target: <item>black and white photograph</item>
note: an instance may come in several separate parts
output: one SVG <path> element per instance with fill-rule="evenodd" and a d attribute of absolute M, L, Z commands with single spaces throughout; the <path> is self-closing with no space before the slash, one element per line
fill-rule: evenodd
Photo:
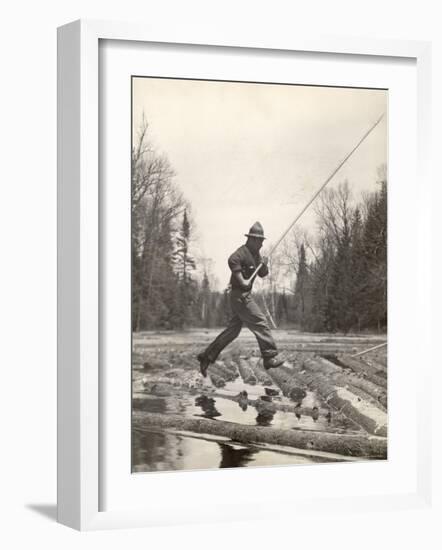
<path fill-rule="evenodd" d="M 11 550 L 44 546 L 45 550 L 138 547 L 185 550 L 268 549 L 339 550 L 441 549 L 442 488 L 439 389 L 442 383 L 438 343 L 442 305 L 441 202 L 438 132 L 442 125 L 442 40 L 438 2 L 413 4 L 336 2 L 205 2 L 201 0 L 153 2 L 23 2 L 4 6 L 2 113 L 2 301 L 2 528 L 0 547 Z"/>
<path fill-rule="evenodd" d="M 132 469 L 133 473 L 386 460 L 388 437 L 387 288 L 388 90 L 296 84 L 175 79 L 141 75 L 132 77 L 131 220 L 132 444 Z"/>

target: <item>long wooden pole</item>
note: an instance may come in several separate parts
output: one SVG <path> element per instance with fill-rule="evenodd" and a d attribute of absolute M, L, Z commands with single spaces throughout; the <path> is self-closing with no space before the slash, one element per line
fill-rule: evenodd
<path fill-rule="evenodd" d="M 298 221 L 305 212 L 340 169 L 359 147 L 362 143 L 380 122 L 384 116 L 384 112 L 362 137 L 351 151 L 346 156 L 333 171 L 330 175 L 316 192 L 310 200 L 302 209 L 277 241 L 273 246 L 268 255 L 270 257 L 285 237 Z M 247 281 L 248 282 L 252 281 L 256 276 L 263 264 L 261 262 Z"/>
<path fill-rule="evenodd" d="M 356 357 L 361 356 L 367 353 L 381 348 L 387 345 L 387 341 L 383 343 L 370 348 L 358 353 L 351 355 L 351 357 Z"/>

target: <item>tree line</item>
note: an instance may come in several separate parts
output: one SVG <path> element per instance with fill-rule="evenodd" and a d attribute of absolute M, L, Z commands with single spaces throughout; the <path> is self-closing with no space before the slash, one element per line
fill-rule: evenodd
<path fill-rule="evenodd" d="M 323 191 L 316 206 L 317 226 L 316 238 L 312 238 L 305 230 L 293 232 L 271 264 L 273 272 L 262 294 L 271 316 L 277 325 L 293 325 L 301 330 L 317 332 L 343 332 L 367 330 L 385 331 L 387 324 L 387 183 L 385 166 L 378 169 L 378 190 L 365 196 L 359 204 L 353 204 L 349 183 L 343 182 L 337 188 Z M 281 272 L 288 284 L 281 289 Z"/>
<path fill-rule="evenodd" d="M 291 233 L 271 260 L 269 275 L 257 290 L 256 297 L 273 326 L 290 326 L 309 331 L 385 330 L 387 322 L 387 192 L 386 171 L 384 167 L 379 170 L 379 190 L 365 196 L 359 204 L 354 204 L 348 183 L 344 182 L 335 189 L 325 190 L 316 204 L 317 230 L 314 238 L 306 231 L 295 230 Z M 156 151 L 149 137 L 149 124 L 143 119 L 132 149 L 132 179 L 131 183 L 132 213 L 132 327 L 134 331 L 158 329 L 181 329 L 191 327 L 217 327 L 225 325 L 230 315 L 228 291 L 218 291 L 204 259 L 196 257 L 193 244 L 194 230 L 191 207 L 178 186 L 175 173 L 167 156 Z"/>
<path fill-rule="evenodd" d="M 132 148 L 131 201 L 132 308 L 132 327 L 134 331 L 157 329 L 179 329 L 192 326 L 219 326 L 224 325 L 229 315 L 227 293 L 212 290 L 207 271 L 200 275 L 201 269 L 192 253 L 192 225 L 191 208 L 176 183 L 176 175 L 166 155 L 157 153 L 150 139 L 148 123 L 144 118 Z"/>

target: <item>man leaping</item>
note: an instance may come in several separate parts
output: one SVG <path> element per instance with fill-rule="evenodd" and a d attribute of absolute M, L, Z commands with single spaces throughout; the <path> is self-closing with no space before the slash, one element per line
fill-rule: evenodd
<path fill-rule="evenodd" d="M 260 256 L 259 252 L 265 239 L 262 225 L 257 221 L 245 235 L 247 239 L 246 243 L 237 249 L 228 259 L 228 264 L 232 273 L 230 281 L 231 286 L 230 303 L 233 315 L 227 326 L 207 348 L 197 356 L 200 366 L 201 374 L 205 377 L 210 364 L 215 362 L 221 351 L 239 335 L 243 326 L 249 328 L 254 334 L 257 340 L 263 360 L 264 368 L 268 369 L 278 367 L 285 361 L 277 357 L 278 351 L 265 317 L 253 299 L 251 293 L 254 280 L 249 280 L 259 264 L 263 264 L 257 273 L 258 277 L 265 277 L 268 273 L 268 258 Z"/>

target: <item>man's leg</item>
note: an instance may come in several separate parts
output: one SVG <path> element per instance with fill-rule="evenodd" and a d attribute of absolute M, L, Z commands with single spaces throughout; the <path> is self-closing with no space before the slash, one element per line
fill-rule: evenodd
<path fill-rule="evenodd" d="M 232 309 L 241 320 L 246 327 L 255 335 L 260 349 L 261 354 L 264 360 L 264 366 L 267 368 L 275 367 L 281 365 L 284 361 L 273 359 L 278 354 L 278 350 L 265 317 L 253 299 L 249 297 L 232 300 Z"/>
<path fill-rule="evenodd" d="M 238 336 L 242 328 L 242 321 L 235 313 L 230 320 L 225 330 L 220 333 L 216 338 L 206 349 L 206 350 L 198 355 L 198 359 L 200 363 L 200 369 L 203 376 L 206 376 L 206 372 L 208 367 L 211 363 L 215 362 L 218 356 L 224 348 Z"/>

